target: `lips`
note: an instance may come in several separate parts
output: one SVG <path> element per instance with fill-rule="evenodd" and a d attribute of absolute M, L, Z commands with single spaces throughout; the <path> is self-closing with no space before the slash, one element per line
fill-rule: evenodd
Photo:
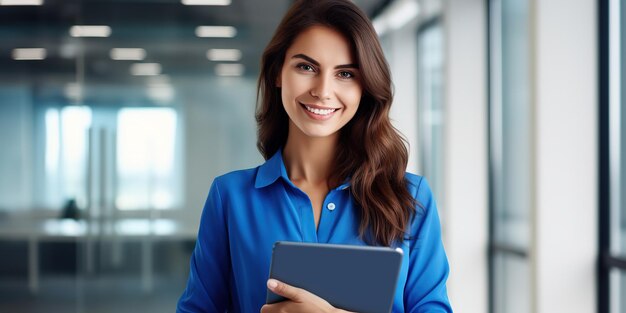
<path fill-rule="evenodd" d="M 310 112 L 319 115 L 328 115 L 336 111 L 336 109 L 318 109 L 305 106 L 305 108 Z"/>
<path fill-rule="evenodd" d="M 310 113 L 321 116 L 325 116 L 330 115 L 340 109 L 337 108 L 332 108 L 324 107 L 313 105 L 309 105 L 301 103 L 299 103 L 304 109 Z"/>

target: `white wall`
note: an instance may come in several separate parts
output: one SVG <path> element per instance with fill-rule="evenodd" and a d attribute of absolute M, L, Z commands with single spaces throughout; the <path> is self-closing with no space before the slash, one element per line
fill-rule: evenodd
<path fill-rule="evenodd" d="M 583 313 L 596 311 L 595 261 L 597 254 L 597 134 L 597 76 L 596 3 L 590 0 L 554 0 L 550 1 L 534 0 L 535 31 L 535 59 L 536 164 L 535 249 L 536 313 L 556 312 Z"/>
<path fill-rule="evenodd" d="M 444 161 L 446 206 L 447 236 L 446 247 L 449 257 L 451 268 L 449 288 L 449 295 L 455 312 L 488 312 L 488 293 L 487 252 L 488 228 L 487 114 L 486 37 L 486 9 L 484 0 L 449 0 L 445 9 L 444 18 L 446 37 L 446 63 L 444 123 L 445 149 L 446 158 Z"/>
<path fill-rule="evenodd" d="M 415 27 L 415 23 L 411 23 L 405 27 L 396 31 L 389 33 L 387 39 L 389 44 L 387 56 L 392 74 L 392 79 L 394 87 L 394 100 L 390 114 L 393 124 L 403 135 L 409 143 L 409 162 L 407 167 L 407 171 L 417 173 L 418 169 L 418 125 L 417 79 L 417 47 Z"/>

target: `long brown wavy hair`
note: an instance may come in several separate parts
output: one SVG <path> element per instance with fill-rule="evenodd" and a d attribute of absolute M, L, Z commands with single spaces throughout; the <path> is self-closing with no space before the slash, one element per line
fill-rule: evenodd
<path fill-rule="evenodd" d="M 258 149 L 267 160 L 286 144 L 289 118 L 283 107 L 280 88 L 276 86 L 276 81 L 282 68 L 287 50 L 298 35 L 311 26 L 320 25 L 332 28 L 343 34 L 349 40 L 360 71 L 363 91 L 359 107 L 354 117 L 340 131 L 340 137 L 331 177 L 328 181 L 330 186 L 337 186 L 349 177 L 352 196 L 360 208 L 360 236 L 371 244 L 391 246 L 393 242 L 404 240 L 417 203 L 408 190 L 405 175 L 408 157 L 407 142 L 391 124 L 389 114 L 393 96 L 389 69 L 376 33 L 367 16 L 349 0 L 299 0 L 292 5 L 279 25 L 273 37 L 264 51 L 261 64 L 261 72 L 258 83 L 258 104 L 256 118 L 258 125 Z"/>

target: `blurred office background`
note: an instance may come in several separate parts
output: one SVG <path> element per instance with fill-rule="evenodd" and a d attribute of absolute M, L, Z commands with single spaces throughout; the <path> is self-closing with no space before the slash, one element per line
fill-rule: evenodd
<path fill-rule="evenodd" d="M 263 161 L 255 147 L 255 90 L 261 52 L 291 0 L 0 0 L 0 312 L 172 312 L 184 287 L 200 214 L 211 180 L 222 172 L 259 165 Z M 622 91 L 626 40 L 625 6 L 618 0 L 355 0 L 373 19 L 392 70 L 396 93 L 391 117 L 410 142 L 409 170 L 427 176 L 438 201 L 445 244 L 450 261 L 449 295 L 455 311 L 477 313 L 626 312 L 626 191 L 621 119 L 626 119 Z"/>

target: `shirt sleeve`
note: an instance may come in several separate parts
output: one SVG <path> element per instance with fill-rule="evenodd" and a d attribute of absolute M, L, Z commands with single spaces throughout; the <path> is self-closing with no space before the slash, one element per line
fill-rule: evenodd
<path fill-rule="evenodd" d="M 222 203 L 217 178 L 212 185 L 202 213 L 196 245 L 191 257 L 189 277 L 185 290 L 179 300 L 177 307 L 177 313 L 198 312 L 226 312 L 229 301 L 229 280 L 231 267 L 227 229 L 227 220 Z"/>
<path fill-rule="evenodd" d="M 449 271 L 449 266 L 441 238 L 441 230 L 436 203 L 433 197 L 430 187 L 424 178 L 420 178 L 417 182 L 417 190 L 416 199 L 418 203 L 416 216 L 412 223 L 411 228 L 409 247 L 409 266 L 407 280 L 404 291 L 404 299 L 405 312 L 413 313 L 424 312 L 452 312 L 447 295 L 446 283 Z"/>

